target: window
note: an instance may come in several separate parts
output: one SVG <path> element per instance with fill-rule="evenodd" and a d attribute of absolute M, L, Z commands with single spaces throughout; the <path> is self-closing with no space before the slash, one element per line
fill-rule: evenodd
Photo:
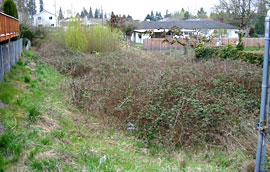
<path fill-rule="evenodd" d="M 49 20 L 52 20 L 52 16 L 51 17 L 50 15 Z"/>
<path fill-rule="evenodd" d="M 51 24 L 51 26 L 54 26 L 54 24 Z"/>
<path fill-rule="evenodd" d="M 38 20 L 41 20 L 41 17 L 38 17 Z"/>
<path fill-rule="evenodd" d="M 42 27 L 42 24 L 39 24 L 38 27 Z"/>

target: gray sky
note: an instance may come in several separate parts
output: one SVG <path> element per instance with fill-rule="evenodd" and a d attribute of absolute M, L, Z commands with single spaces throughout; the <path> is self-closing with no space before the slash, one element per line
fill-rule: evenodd
<path fill-rule="evenodd" d="M 116 14 L 122 14 L 131 15 L 134 19 L 138 19 L 143 20 L 146 16 L 151 10 L 156 11 L 161 11 L 163 16 L 167 9 L 171 12 L 178 11 L 183 8 L 195 14 L 200 7 L 203 7 L 209 14 L 214 4 L 218 4 L 218 0 L 165 0 L 161 1 L 157 0 L 101 0 L 43 0 L 44 2 L 45 9 L 53 13 L 55 12 L 54 5 L 54 1 L 56 1 L 56 6 L 57 12 L 61 6 L 65 14 L 69 10 L 74 13 L 81 12 L 84 6 L 88 12 L 91 5 L 94 14 L 95 8 L 101 8 L 101 4 L 102 5 L 104 13 L 111 13 L 112 10 Z"/>

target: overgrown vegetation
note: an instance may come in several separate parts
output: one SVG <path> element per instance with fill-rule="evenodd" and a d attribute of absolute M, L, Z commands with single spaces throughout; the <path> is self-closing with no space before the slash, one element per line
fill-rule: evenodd
<path fill-rule="evenodd" d="M 253 125 L 259 111 L 259 103 L 261 72 L 261 68 L 244 62 L 227 60 L 223 61 L 218 60 L 198 61 L 188 58 L 177 59 L 160 56 L 156 56 L 130 48 L 126 50 L 112 53 L 106 53 L 99 55 L 87 55 L 64 50 L 48 54 L 48 49 L 52 49 L 49 43 L 40 50 L 44 61 L 56 67 L 59 71 L 73 76 L 75 80 L 69 84 L 73 92 L 73 101 L 79 106 L 90 112 L 94 111 L 110 123 L 124 129 L 131 123 L 135 126 L 134 133 L 147 144 L 152 147 L 182 148 L 188 146 L 196 148 L 206 145 L 232 149 L 238 148 L 253 155 L 256 147 L 256 134 Z"/>
<path fill-rule="evenodd" d="M 94 26 L 87 26 L 83 24 L 75 19 L 73 21 L 69 22 L 67 31 L 64 34 L 65 41 L 67 49 L 68 48 L 70 48 L 84 52 L 88 52 L 89 53 L 94 51 L 103 52 L 114 51 L 118 49 L 119 49 L 120 41 L 120 33 L 116 30 L 100 25 Z"/>
<path fill-rule="evenodd" d="M 166 149 L 157 149 L 157 147 L 148 147 L 143 141 L 132 137 L 132 133 L 128 133 L 113 129 L 100 120 L 100 114 L 96 111 L 90 111 L 85 114 L 72 105 L 71 93 L 69 89 L 70 78 L 65 77 L 40 61 L 33 60 L 32 54 L 38 54 L 30 51 L 24 53 L 25 59 L 21 60 L 20 65 L 13 66 L 9 76 L 6 77 L 6 81 L 0 84 L 0 95 L 5 94 L 9 96 L 8 101 L 5 100 L 5 96 L 0 98 L 6 105 L 4 109 L 0 109 L 0 114 L 1 122 L 7 127 L 7 131 L 4 135 L 0 136 L 0 171 L 85 171 L 131 171 L 180 172 L 191 172 L 204 170 L 209 171 L 219 171 L 223 172 L 232 171 L 239 171 L 244 163 L 252 158 L 238 151 L 230 154 L 225 151 L 216 149 L 197 151 L 195 157 L 193 154 L 182 151 L 175 151 L 168 153 Z M 24 76 L 28 76 L 32 78 L 29 83 L 24 83 Z"/>

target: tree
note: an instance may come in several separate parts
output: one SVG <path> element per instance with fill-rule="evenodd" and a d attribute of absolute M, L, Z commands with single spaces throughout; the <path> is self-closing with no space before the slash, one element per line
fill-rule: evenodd
<path fill-rule="evenodd" d="M 186 20 L 190 18 L 190 14 L 187 10 L 184 14 L 184 19 Z"/>
<path fill-rule="evenodd" d="M 120 14 L 120 16 L 116 15 L 112 12 L 111 14 L 111 18 L 109 22 L 111 27 L 112 28 L 116 28 L 120 29 L 124 34 L 125 32 L 125 35 L 130 36 L 138 23 L 134 21 L 130 15 L 129 14 L 127 18 L 126 15 L 123 15 L 122 18 Z"/>
<path fill-rule="evenodd" d="M 22 13 L 23 14 L 28 15 L 28 12 L 26 11 L 28 11 L 26 6 L 27 4 L 27 0 L 14 0 L 14 1 L 17 6 L 18 12 Z"/>
<path fill-rule="evenodd" d="M 43 0 L 39 0 L 40 4 L 40 11 L 41 13 L 44 9 L 44 5 Z"/>
<path fill-rule="evenodd" d="M 161 12 L 156 11 L 155 20 L 156 21 L 162 20 L 163 18 L 161 14 Z"/>
<path fill-rule="evenodd" d="M 64 19 L 63 13 L 61 7 L 60 8 L 59 13 L 58 20 L 60 20 Z"/>
<path fill-rule="evenodd" d="M 146 17 L 145 16 L 145 21 L 152 21 L 152 18 L 148 13 Z"/>
<path fill-rule="evenodd" d="M 100 14 L 99 10 L 97 9 L 95 9 L 95 10 L 94 18 L 99 18 Z"/>
<path fill-rule="evenodd" d="M 103 17 L 103 13 L 101 11 L 100 16 L 101 20 Z"/>
<path fill-rule="evenodd" d="M 104 18 L 107 19 L 107 13 L 105 13 Z"/>
<path fill-rule="evenodd" d="M 83 11 L 82 9 L 80 17 L 83 18 L 87 16 L 88 16 L 88 14 L 87 10 L 83 7 Z"/>
<path fill-rule="evenodd" d="M 18 13 L 16 5 L 13 0 L 5 0 L 3 4 L 3 11 L 4 13 L 14 17 L 18 19 Z"/>
<path fill-rule="evenodd" d="M 111 27 L 116 27 L 118 23 L 117 18 L 114 13 L 113 11 L 111 14 L 111 18 L 109 22 Z"/>
<path fill-rule="evenodd" d="M 91 6 L 88 14 L 88 18 L 93 18 L 93 14 Z"/>
<path fill-rule="evenodd" d="M 205 12 L 203 8 L 199 8 L 201 9 L 197 11 L 197 17 L 201 19 L 208 18 L 207 13 Z"/>
<path fill-rule="evenodd" d="M 28 13 L 31 18 L 33 18 L 33 17 L 36 13 L 36 5 L 35 0 L 29 0 L 28 4 L 27 5 L 28 8 L 27 9 Z"/>
<path fill-rule="evenodd" d="M 174 12 L 173 17 L 174 18 L 180 19 L 181 20 L 185 19 L 184 14 L 185 16 L 185 11 L 183 7 L 181 10 L 181 11 Z"/>
<path fill-rule="evenodd" d="M 267 0 L 259 0 L 258 4 L 257 5 L 257 14 L 256 12 L 254 23 L 253 23 L 255 28 L 256 34 L 263 35 L 265 30 L 265 17 L 267 13 L 267 7 L 266 9 L 267 4 L 268 4 L 270 3 L 265 1 Z"/>
<path fill-rule="evenodd" d="M 154 13 L 155 12 L 151 11 L 151 18 L 154 19 Z"/>
<path fill-rule="evenodd" d="M 250 26 L 250 20 L 251 18 L 254 14 L 256 10 L 255 3 L 258 0 L 219 0 L 219 5 L 218 5 L 214 7 L 215 11 L 215 13 L 219 14 L 219 13 L 223 12 L 224 16 L 224 20 L 225 22 L 239 27 L 242 29 L 248 29 Z"/>
<path fill-rule="evenodd" d="M 172 16 L 173 15 L 168 13 L 170 12 L 167 10 L 166 9 L 166 13 L 164 17 L 164 18 L 168 18 Z"/>

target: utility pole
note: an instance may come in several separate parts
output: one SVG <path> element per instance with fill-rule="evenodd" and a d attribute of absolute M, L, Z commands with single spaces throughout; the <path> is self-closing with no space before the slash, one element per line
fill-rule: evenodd
<path fill-rule="evenodd" d="M 103 20 L 104 17 L 102 5 L 101 4 L 101 8 L 102 20 L 102 27 L 104 25 Z"/>
<path fill-rule="evenodd" d="M 58 26 L 58 23 L 56 11 L 56 0 L 54 0 L 55 11 L 55 15 L 56 27 Z"/>

